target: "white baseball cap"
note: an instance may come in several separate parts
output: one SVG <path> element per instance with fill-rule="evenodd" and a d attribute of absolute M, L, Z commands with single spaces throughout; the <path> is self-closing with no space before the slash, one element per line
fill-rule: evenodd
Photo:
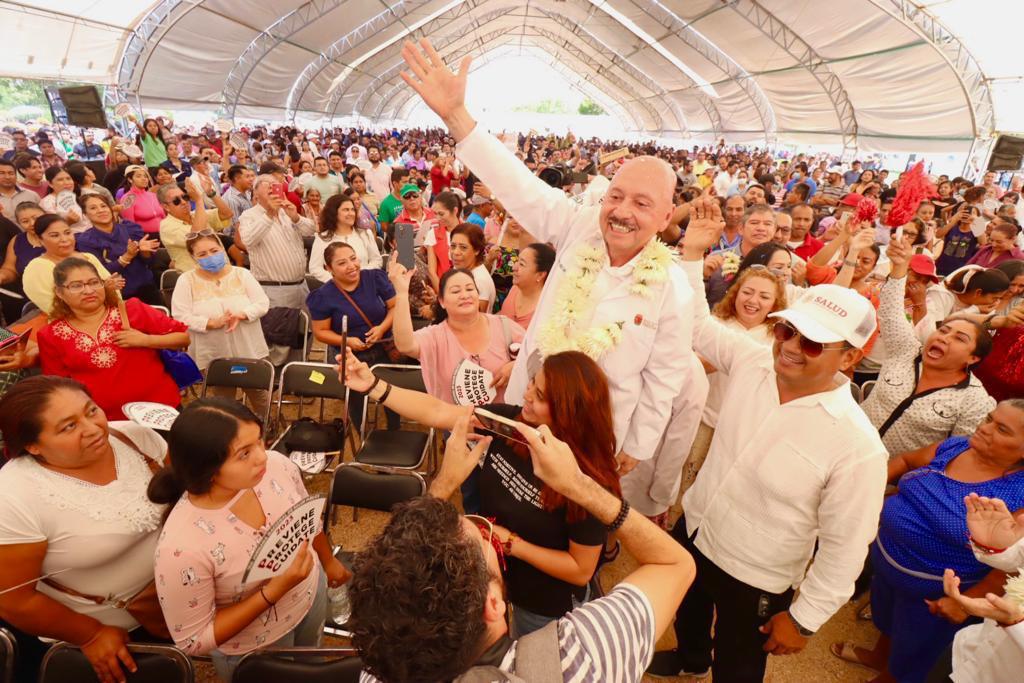
<path fill-rule="evenodd" d="M 788 321 L 806 338 L 821 343 L 845 341 L 855 348 L 862 349 L 876 330 L 877 324 L 874 307 L 869 300 L 852 289 L 830 284 L 824 284 L 809 288 L 797 303 L 786 309 L 770 315 Z"/>

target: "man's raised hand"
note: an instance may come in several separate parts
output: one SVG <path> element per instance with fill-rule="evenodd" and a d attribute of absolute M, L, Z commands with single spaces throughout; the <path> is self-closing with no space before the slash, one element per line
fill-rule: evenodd
<path fill-rule="evenodd" d="M 406 41 L 403 46 L 402 55 L 410 70 L 401 72 L 402 79 L 415 90 L 429 107 L 445 122 L 456 141 L 460 140 L 471 131 L 475 123 L 469 116 L 465 108 L 465 98 L 467 79 L 472 59 L 468 55 L 462 59 L 457 73 L 452 72 L 445 64 L 430 42 L 425 38 L 420 40 L 418 46 L 410 41 Z"/>
<path fill-rule="evenodd" d="M 724 227 L 724 222 L 718 201 L 714 197 L 700 196 L 691 203 L 690 218 L 684 237 L 683 248 L 683 260 L 701 260 L 705 252 L 717 242 Z"/>

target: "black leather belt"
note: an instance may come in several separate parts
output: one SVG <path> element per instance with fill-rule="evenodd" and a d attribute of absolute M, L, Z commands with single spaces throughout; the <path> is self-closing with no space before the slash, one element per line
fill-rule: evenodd
<path fill-rule="evenodd" d="M 306 281 L 304 280 L 299 280 L 297 281 L 257 281 L 262 286 L 292 286 L 302 284 Z"/>

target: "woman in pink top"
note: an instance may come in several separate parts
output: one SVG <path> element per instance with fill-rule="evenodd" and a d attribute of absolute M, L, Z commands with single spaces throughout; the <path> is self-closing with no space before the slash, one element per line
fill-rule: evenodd
<path fill-rule="evenodd" d="M 268 529 L 292 506 L 308 496 L 297 467 L 282 454 L 264 451 L 261 421 L 239 402 L 223 399 L 201 399 L 190 404 L 175 421 L 168 438 L 171 465 L 153 477 L 148 490 L 150 501 L 174 504 L 157 543 L 155 569 L 158 594 L 170 633 L 177 646 L 190 655 L 211 654 L 221 680 L 229 681 L 240 656 L 264 646 L 318 646 L 326 616 L 326 585 L 340 586 L 352 576 L 334 556 L 323 531 L 314 538 L 311 553 L 308 542 L 300 546 L 288 568 L 268 581 L 243 584 L 242 578 L 250 558 Z"/>
<path fill-rule="evenodd" d="M 457 366 L 466 358 L 492 373 L 497 395 L 493 402 L 502 402 L 504 389 L 511 371 L 514 359 L 510 346 L 521 343 L 525 333 L 522 327 L 500 316 L 482 313 L 479 309 L 479 296 L 472 273 L 459 269 L 451 269 L 441 277 L 435 315 L 435 324 L 413 332 L 408 295 L 412 273 L 392 259 L 388 273 L 397 295 L 393 325 L 393 333 L 398 351 L 420 360 L 427 392 L 445 402 L 454 403 L 452 392 L 452 378 Z"/>
<path fill-rule="evenodd" d="M 525 329 L 529 326 L 543 289 L 555 259 L 555 250 L 547 243 L 533 243 L 521 250 L 512 271 L 512 286 L 500 309 L 500 313 Z"/>
<path fill-rule="evenodd" d="M 125 171 L 125 179 L 128 189 L 119 201 L 122 206 L 121 215 L 122 220 L 132 221 L 140 225 L 147 234 L 159 235 L 160 222 L 167 215 L 156 198 L 155 193 L 148 191 L 150 184 L 150 177 L 148 172 L 144 167 L 137 165 L 131 165 Z"/>

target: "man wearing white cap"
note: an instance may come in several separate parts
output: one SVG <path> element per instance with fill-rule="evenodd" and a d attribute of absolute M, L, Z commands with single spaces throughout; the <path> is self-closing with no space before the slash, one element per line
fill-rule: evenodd
<path fill-rule="evenodd" d="M 694 350 L 729 377 L 723 404 L 735 407 L 722 413 L 705 464 L 683 499 L 684 516 L 677 524 L 672 535 L 694 555 L 698 569 L 697 578 L 676 614 L 675 627 L 679 649 L 656 654 L 648 672 L 657 675 L 704 675 L 712 669 L 714 680 L 741 683 L 763 680 L 767 653 L 782 655 L 800 652 L 810 637 L 849 599 L 877 526 L 886 480 L 887 453 L 875 429 L 855 401 L 843 373 L 855 366 L 876 326 L 873 305 L 855 291 L 834 285 L 818 285 L 792 306 L 775 314 L 775 342 L 770 349 L 712 319 L 702 293 L 702 254 L 717 241 L 723 224 L 718 203 L 708 197 L 696 201 L 684 241 L 683 267 L 695 292 Z M 710 630 L 716 613 L 714 639 Z"/>

